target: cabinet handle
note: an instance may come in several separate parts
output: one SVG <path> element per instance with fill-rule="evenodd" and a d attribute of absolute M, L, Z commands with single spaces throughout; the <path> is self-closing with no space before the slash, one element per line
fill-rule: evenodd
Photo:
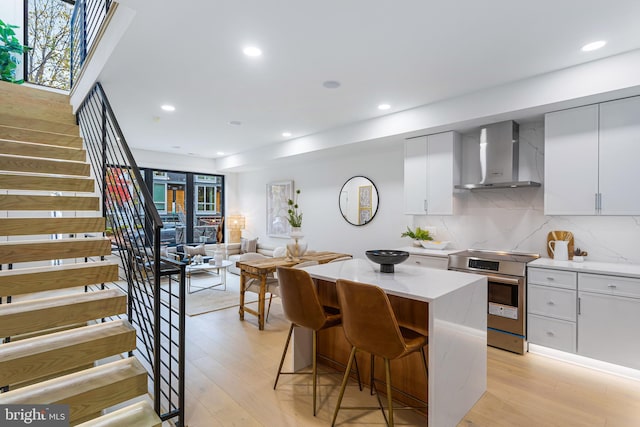
<path fill-rule="evenodd" d="M 551 337 L 555 336 L 555 333 L 551 331 L 547 331 L 546 334 L 546 335 Z"/>
<path fill-rule="evenodd" d="M 578 303 L 577 306 L 577 314 L 580 315 L 581 313 L 581 299 L 579 296 L 577 302 Z"/>
<path fill-rule="evenodd" d="M 602 194 L 600 193 L 598 193 L 598 209 L 599 213 L 601 213 L 602 207 Z"/>
<path fill-rule="evenodd" d="M 617 286 L 613 284 L 609 284 L 608 286 L 607 284 L 608 288 L 612 289 L 616 289 L 617 287 Z"/>
<path fill-rule="evenodd" d="M 551 306 L 553 306 L 556 304 L 552 301 L 548 301 L 547 304 Z"/>
<path fill-rule="evenodd" d="M 598 204 L 599 200 L 598 193 L 595 193 L 595 210 L 597 213 L 599 209 Z"/>
<path fill-rule="evenodd" d="M 546 279 L 549 281 L 553 281 L 556 279 L 553 277 L 547 277 Z"/>
<path fill-rule="evenodd" d="M 425 198 L 424 203 L 424 211 L 427 212 L 428 210 L 428 202 Z"/>

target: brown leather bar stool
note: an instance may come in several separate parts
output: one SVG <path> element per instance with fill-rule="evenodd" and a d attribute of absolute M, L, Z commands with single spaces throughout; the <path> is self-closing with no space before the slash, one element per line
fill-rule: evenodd
<path fill-rule="evenodd" d="M 428 343 L 428 337 L 408 328 L 400 327 L 387 296 L 383 290 L 377 286 L 340 279 L 336 283 L 338 299 L 343 317 L 343 326 L 346 338 L 352 346 L 350 357 L 346 369 L 332 422 L 334 426 L 339 411 L 348 379 L 348 374 L 358 349 L 372 354 L 371 384 L 375 390 L 375 382 L 373 376 L 373 363 L 374 355 L 383 358 L 385 363 L 386 383 L 386 390 L 388 402 L 388 420 L 381 400 L 377 392 L 379 406 L 388 425 L 393 427 L 394 423 L 391 383 L 390 361 L 401 358 L 418 351 L 421 353 L 425 372 L 428 381 L 428 369 L 424 348 Z M 377 409 L 377 407 L 345 407 L 341 409 Z M 396 409 L 409 409 L 409 407 L 404 407 Z"/>
<path fill-rule="evenodd" d="M 316 416 L 317 357 L 317 331 L 340 325 L 342 321 L 342 316 L 338 309 L 323 306 L 320 301 L 311 276 L 306 271 L 295 268 L 277 267 L 277 273 L 280 297 L 285 316 L 291 323 L 288 335 L 282 355 L 274 385 L 275 391 L 280 374 L 313 374 L 313 415 Z M 312 340 L 313 344 L 312 353 L 312 372 L 281 372 L 293 330 L 295 326 L 305 327 L 312 330 Z M 362 390 L 357 363 L 355 367 L 359 385 Z M 346 375 L 348 376 L 350 367 Z"/>

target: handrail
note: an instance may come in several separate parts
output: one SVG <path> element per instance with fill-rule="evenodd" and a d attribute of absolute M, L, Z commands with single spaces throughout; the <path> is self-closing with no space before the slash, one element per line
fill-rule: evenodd
<path fill-rule="evenodd" d="M 102 101 L 106 108 L 107 113 L 113 122 L 113 125 L 120 139 L 121 147 L 125 154 L 128 162 L 138 182 L 145 182 L 140 172 L 140 170 L 130 149 L 113 111 L 112 107 L 100 82 L 96 82 L 95 86 L 100 92 L 102 96 Z M 141 186 L 140 189 L 144 200 L 150 201 L 149 206 L 153 208 L 149 212 L 153 217 L 153 221 L 154 227 L 163 228 L 163 222 L 155 206 L 152 202 L 153 198 L 147 186 Z M 86 97 L 79 108 L 83 106 L 87 100 Z"/>
<path fill-rule="evenodd" d="M 128 307 L 127 318 L 137 331 L 137 347 L 132 353 L 145 365 L 152 383 L 152 394 L 155 410 L 163 421 L 171 420 L 175 425 L 184 425 L 185 311 L 185 264 L 161 257 L 161 230 L 163 223 L 154 203 L 151 191 L 147 186 L 119 125 L 111 105 L 101 84 L 96 82 L 77 110 L 77 117 L 84 143 L 103 201 L 103 213 L 113 233 L 114 252 L 120 257 L 124 277 L 113 285 L 121 288 L 128 296 Z M 169 277 L 169 285 L 161 281 Z M 177 276 L 177 287 L 172 284 Z"/>

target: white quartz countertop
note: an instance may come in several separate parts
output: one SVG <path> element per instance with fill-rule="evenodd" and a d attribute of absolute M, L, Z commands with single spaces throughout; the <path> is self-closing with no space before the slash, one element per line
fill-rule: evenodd
<path fill-rule="evenodd" d="M 364 259 L 353 259 L 345 261 L 329 263 L 304 268 L 313 278 L 335 282 L 338 279 L 346 279 L 358 282 L 376 285 L 380 287 L 390 294 L 428 302 L 472 284 L 479 284 L 486 283 L 486 277 L 473 274 L 399 264 L 395 265 L 395 273 L 381 273 L 379 265 Z"/>
<path fill-rule="evenodd" d="M 537 267 L 561 270 L 600 274 L 604 274 L 629 277 L 640 278 L 640 265 L 636 264 L 631 264 L 611 263 L 591 261 L 578 262 L 570 261 L 560 261 L 547 258 L 540 258 L 527 264 L 530 267 Z"/>
<path fill-rule="evenodd" d="M 415 255 L 421 255 L 438 257 L 447 258 L 449 254 L 450 254 L 462 251 L 459 249 L 445 249 L 441 250 L 431 249 L 426 249 L 421 247 L 409 246 L 397 248 L 397 250 L 405 251 Z"/>

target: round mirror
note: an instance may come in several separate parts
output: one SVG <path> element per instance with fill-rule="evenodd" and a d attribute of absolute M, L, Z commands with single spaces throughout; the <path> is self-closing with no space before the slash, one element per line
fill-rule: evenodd
<path fill-rule="evenodd" d="M 346 221 L 353 225 L 358 226 L 364 225 L 370 222 L 374 217 L 378 208 L 378 194 L 377 189 L 373 182 L 367 178 L 362 176 L 354 176 L 345 182 L 339 194 L 339 207 L 342 215 Z"/>

